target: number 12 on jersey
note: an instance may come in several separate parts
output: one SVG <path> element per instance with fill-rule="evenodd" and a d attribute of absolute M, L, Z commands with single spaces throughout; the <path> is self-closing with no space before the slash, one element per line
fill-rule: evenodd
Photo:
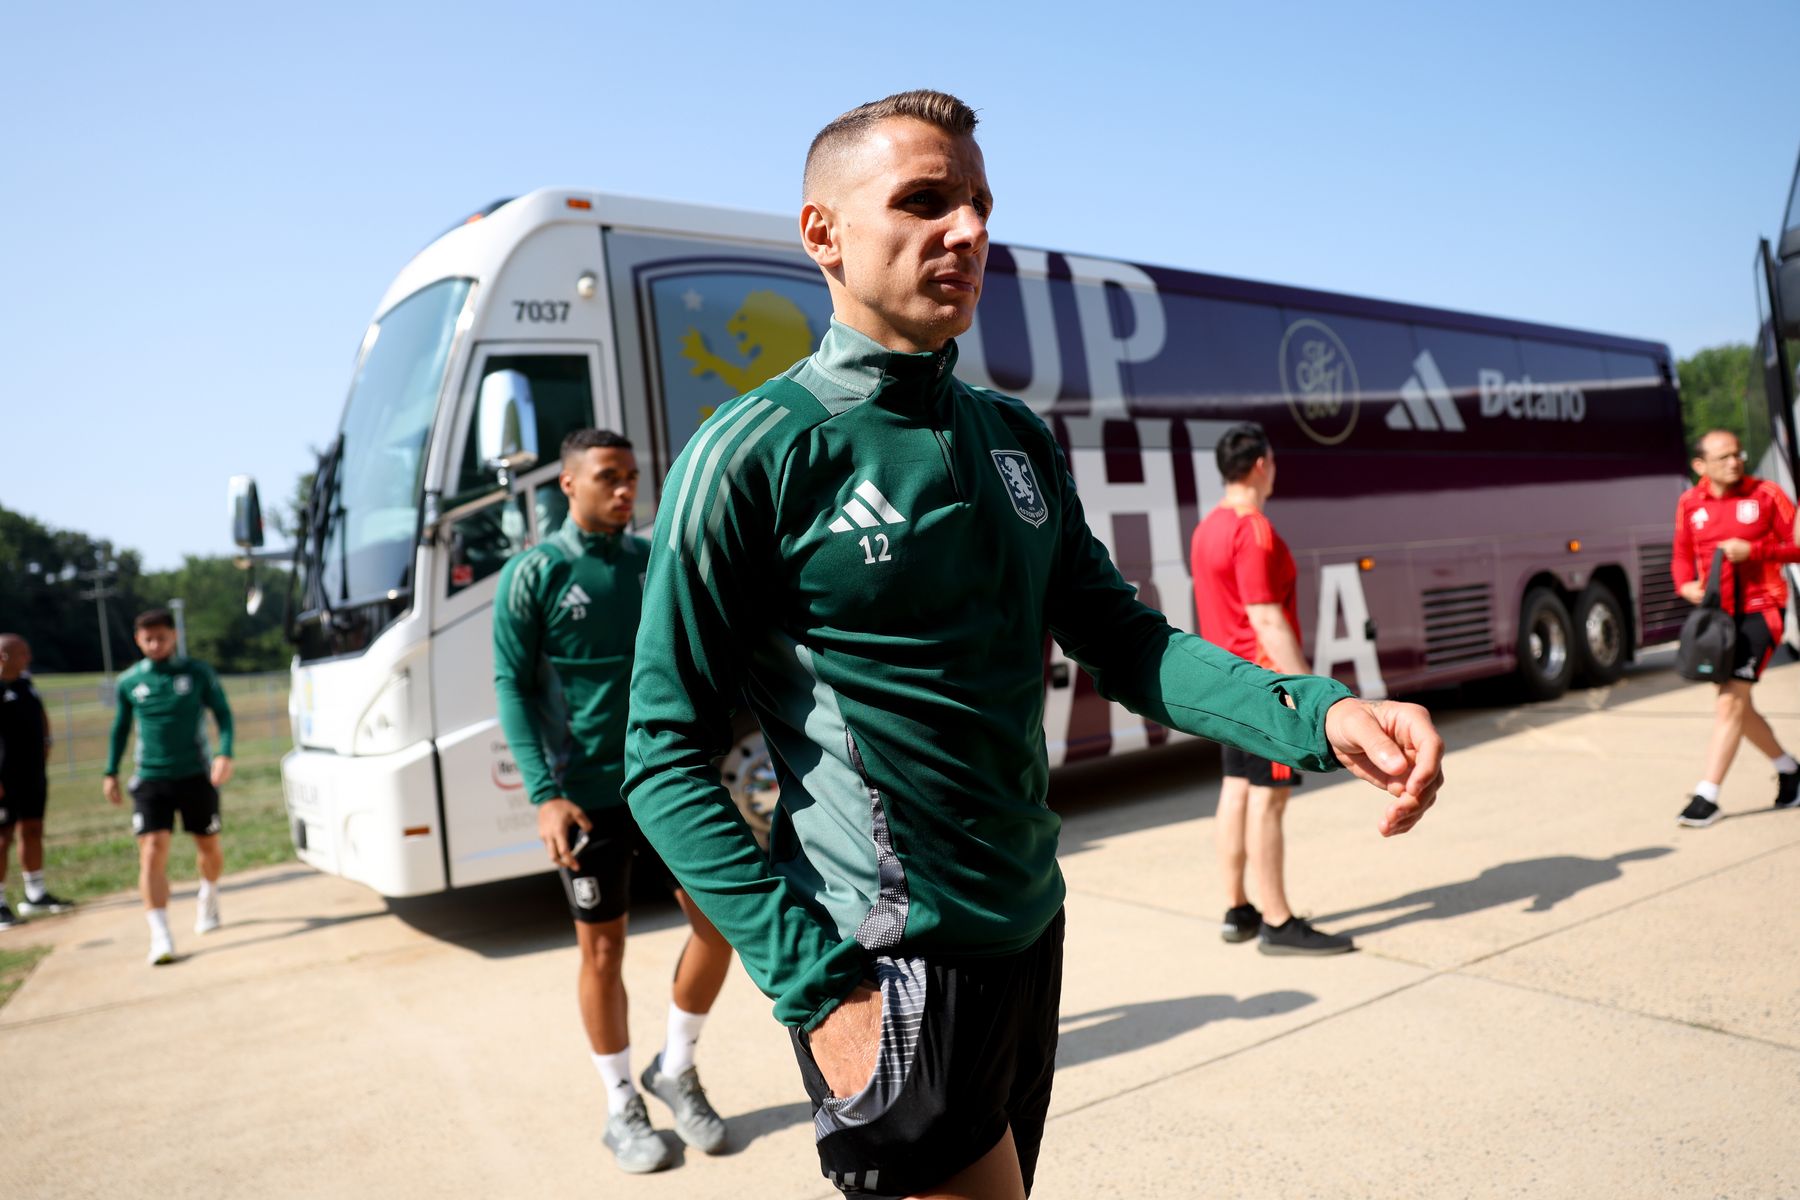
<path fill-rule="evenodd" d="M 876 547 L 872 545 L 870 536 L 865 535 L 858 540 L 865 553 L 865 565 L 891 561 L 889 537 L 883 533 L 877 533 L 872 536 L 879 547 L 879 555 L 876 551 Z"/>

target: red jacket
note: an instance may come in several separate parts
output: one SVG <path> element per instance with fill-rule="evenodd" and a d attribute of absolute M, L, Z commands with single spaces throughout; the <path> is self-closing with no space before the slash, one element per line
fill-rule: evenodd
<path fill-rule="evenodd" d="M 1794 543 L 1795 505 L 1774 483 L 1747 475 L 1725 496 L 1715 497 L 1704 480 L 1682 494 L 1678 502 L 1671 569 L 1677 589 L 1694 580 L 1704 582 L 1716 547 L 1724 540 L 1741 539 L 1751 543 L 1750 558 L 1739 565 L 1726 560 L 1720 591 L 1725 610 L 1736 611 L 1735 586 L 1741 580 L 1744 613 L 1786 609 L 1787 588 L 1780 571 L 1780 563 L 1800 562 L 1800 546 Z"/>

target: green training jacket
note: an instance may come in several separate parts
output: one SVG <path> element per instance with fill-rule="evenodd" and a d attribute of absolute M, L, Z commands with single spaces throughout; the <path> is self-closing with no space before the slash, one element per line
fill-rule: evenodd
<path fill-rule="evenodd" d="M 234 727 L 232 713 L 223 688 L 210 665 L 195 659 L 173 655 L 159 663 L 143 658 L 121 674 L 117 682 L 117 699 L 105 775 L 116 775 L 135 718 L 138 731 L 134 754 L 134 773 L 140 779 L 181 779 L 208 772 L 210 756 L 203 722 L 205 710 L 211 709 L 219 728 L 219 754 L 229 757 L 233 755 Z"/>
<path fill-rule="evenodd" d="M 1042 727 L 1046 638 L 1053 635 L 1107 697 L 1152 720 L 1314 772 L 1339 767 L 1322 733 L 1326 708 L 1351 693 L 1332 679 L 1274 675 L 1173 627 L 1138 599 L 1089 529 L 1063 454 L 1046 425 L 1023 403 L 954 379 L 955 343 L 936 353 L 897 354 L 834 320 L 817 354 L 715 412 L 678 459 L 660 498 L 633 682 L 624 791 L 639 824 L 682 884 L 735 947 L 782 1022 L 812 1028 L 862 979 L 874 954 L 1004 954 L 1031 944 L 1057 913 L 1065 893 L 1056 858 L 1059 818 L 1045 806 L 1048 773 Z M 726 797 L 709 762 L 730 742 L 729 712 L 745 696 L 759 720 L 779 770 L 780 802 L 766 858 Z"/>
<path fill-rule="evenodd" d="M 534 805 L 562 795 L 590 812 L 620 805 L 629 686 L 649 548 L 645 540 L 626 534 L 586 533 L 569 517 L 549 539 L 511 558 L 501 570 L 493 615 L 495 682 L 500 724 Z"/>

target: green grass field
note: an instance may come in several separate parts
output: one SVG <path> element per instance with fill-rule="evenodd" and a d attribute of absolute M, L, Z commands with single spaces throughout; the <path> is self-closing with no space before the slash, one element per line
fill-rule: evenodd
<path fill-rule="evenodd" d="M 138 854 L 130 825 L 129 796 L 117 809 L 105 802 L 100 787 L 113 711 L 102 695 L 100 675 L 36 675 L 35 680 L 51 720 L 55 742 L 49 764 L 49 796 L 45 825 L 47 886 L 63 897 L 78 901 L 136 887 Z M 288 680 L 284 674 L 223 677 L 236 725 L 235 776 L 222 792 L 223 846 L 227 872 L 282 862 L 293 857 L 281 790 L 279 758 L 291 745 L 286 708 Z M 196 874 L 191 844 L 178 830 L 170 862 L 171 879 L 192 880 Z M 22 895 L 17 849 L 10 852 L 5 891 L 15 906 Z M 128 777 L 131 751 L 128 746 L 120 774 Z"/>

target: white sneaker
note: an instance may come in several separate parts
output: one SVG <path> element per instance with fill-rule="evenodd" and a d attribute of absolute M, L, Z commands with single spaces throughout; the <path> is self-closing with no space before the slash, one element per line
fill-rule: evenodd
<path fill-rule="evenodd" d="M 176 960 L 172 937 L 166 934 L 152 931 L 148 963 L 153 966 L 170 964 Z"/>
<path fill-rule="evenodd" d="M 204 934 L 219 928 L 221 924 L 217 894 L 214 893 L 198 905 L 196 914 L 195 927 L 196 934 Z"/>

